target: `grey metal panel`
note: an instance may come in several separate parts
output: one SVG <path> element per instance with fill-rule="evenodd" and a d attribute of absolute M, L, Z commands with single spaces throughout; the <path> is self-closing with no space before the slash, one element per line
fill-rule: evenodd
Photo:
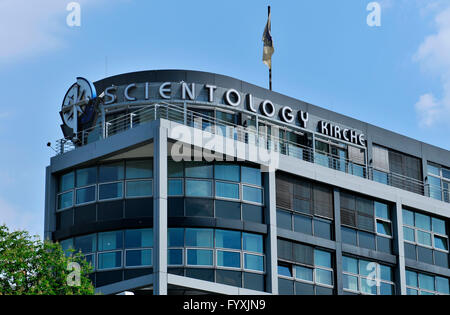
<path fill-rule="evenodd" d="M 450 278 L 450 269 L 445 268 L 420 262 L 414 260 L 406 259 L 405 260 L 405 265 L 406 269 L 413 269 L 416 271 L 421 272 L 432 273 L 439 276 L 439 275 L 445 277 Z"/>
<path fill-rule="evenodd" d="M 321 247 L 325 249 L 336 250 L 336 245 L 334 241 L 329 240 L 320 238 L 313 236 L 295 232 L 282 229 L 278 228 L 277 231 L 277 236 L 289 240 L 306 244 Z"/>
<path fill-rule="evenodd" d="M 348 254 L 354 255 L 358 256 L 362 258 L 366 258 L 395 265 L 397 261 L 397 260 L 396 256 L 385 253 L 375 251 L 363 248 L 357 247 L 347 244 L 342 243 L 342 249 L 343 255 Z"/>

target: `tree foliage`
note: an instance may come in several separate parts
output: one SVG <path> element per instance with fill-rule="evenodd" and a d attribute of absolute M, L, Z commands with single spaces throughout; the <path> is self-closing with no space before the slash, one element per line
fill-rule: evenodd
<path fill-rule="evenodd" d="M 94 294 L 94 288 L 88 276 L 92 271 L 92 267 L 86 261 L 81 253 L 73 254 L 66 256 L 59 243 L 52 243 L 47 241 L 43 242 L 38 237 L 31 237 L 27 231 L 18 231 L 10 232 L 6 225 L 0 227 L 0 295 L 90 295 Z"/>

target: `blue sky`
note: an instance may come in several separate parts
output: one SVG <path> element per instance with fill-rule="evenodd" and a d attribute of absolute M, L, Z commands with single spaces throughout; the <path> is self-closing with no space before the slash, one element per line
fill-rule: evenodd
<path fill-rule="evenodd" d="M 267 16 L 267 5 L 272 4 L 272 32 L 275 48 L 273 59 L 274 90 L 449 150 L 450 114 L 450 4 L 448 0 L 379 0 L 382 10 L 380 27 L 369 27 L 366 22 L 368 0 L 335 1 L 331 0 L 218 1 L 204 0 L 181 1 L 113 0 L 79 0 L 81 7 L 81 26 L 72 28 L 66 25 L 68 0 L 0 0 L 0 148 L 0 222 L 5 222 L 14 229 L 26 229 L 35 234 L 43 235 L 45 171 L 52 153 L 45 143 L 61 138 L 59 112 L 65 92 L 79 75 L 94 81 L 110 75 L 148 69 L 187 69 L 207 71 L 228 75 L 262 86 L 267 87 L 267 69 L 262 62 L 262 36 Z"/>

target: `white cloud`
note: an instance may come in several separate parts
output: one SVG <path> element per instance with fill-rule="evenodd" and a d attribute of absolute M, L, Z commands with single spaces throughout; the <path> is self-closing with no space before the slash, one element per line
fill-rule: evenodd
<path fill-rule="evenodd" d="M 414 57 L 415 61 L 419 62 L 423 70 L 433 75 L 438 75 L 442 83 L 441 97 L 436 97 L 431 91 L 421 96 L 415 106 L 416 111 L 419 117 L 419 125 L 427 127 L 437 123 L 447 123 L 450 118 L 450 7 L 447 8 L 436 15 L 435 21 L 437 28 L 437 33 L 426 37 L 418 49 Z"/>

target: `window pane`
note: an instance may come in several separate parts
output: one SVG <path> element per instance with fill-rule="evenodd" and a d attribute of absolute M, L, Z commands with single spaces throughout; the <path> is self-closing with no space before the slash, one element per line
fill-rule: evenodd
<path fill-rule="evenodd" d="M 346 289 L 354 291 L 358 291 L 358 279 L 356 276 L 352 276 L 345 274 L 343 276 L 343 285 L 344 289 Z"/>
<path fill-rule="evenodd" d="M 241 232 L 233 231 L 220 230 L 216 230 L 215 235 L 215 242 L 216 248 L 241 249 Z"/>
<path fill-rule="evenodd" d="M 243 200 L 253 202 L 262 204 L 263 203 L 262 198 L 262 189 L 251 187 L 243 185 L 242 187 L 243 191 Z"/>
<path fill-rule="evenodd" d="M 130 181 L 132 182 L 127 182 L 126 185 L 127 197 L 141 197 L 152 196 L 153 194 L 153 188 L 152 181 Z"/>
<path fill-rule="evenodd" d="M 431 291 L 433 291 L 435 290 L 434 281 L 434 277 L 429 275 L 421 274 L 419 272 L 419 288 Z"/>
<path fill-rule="evenodd" d="M 411 226 L 414 226 L 414 213 L 410 211 L 406 210 L 403 210 L 403 224 Z"/>
<path fill-rule="evenodd" d="M 213 246 L 213 230 L 211 229 L 186 229 L 186 246 L 212 248 Z"/>
<path fill-rule="evenodd" d="M 306 234 L 311 235 L 313 234 L 312 229 L 312 219 L 309 217 L 304 216 L 300 215 L 294 215 L 294 231 L 297 232 Z"/>
<path fill-rule="evenodd" d="M 380 288 L 380 295 L 394 295 L 394 287 L 393 285 L 382 282 L 381 281 Z"/>
<path fill-rule="evenodd" d="M 433 232 L 443 235 L 447 235 L 445 221 L 440 219 L 434 218 L 432 218 L 432 224 Z"/>
<path fill-rule="evenodd" d="M 74 172 L 70 172 L 61 176 L 59 182 L 59 192 L 63 192 L 74 188 Z"/>
<path fill-rule="evenodd" d="M 168 195 L 171 196 L 182 196 L 183 194 L 183 180 L 181 179 L 169 179 L 168 182 Z"/>
<path fill-rule="evenodd" d="M 383 203 L 377 202 L 375 202 L 375 206 L 376 216 L 383 219 L 390 220 L 389 209 L 388 205 Z"/>
<path fill-rule="evenodd" d="M 196 162 L 186 162 L 185 169 L 186 177 L 201 178 L 212 178 L 213 173 L 213 169 L 212 165 L 204 164 L 206 163 Z"/>
<path fill-rule="evenodd" d="M 184 247 L 184 229 L 182 228 L 169 228 L 168 231 L 168 247 Z"/>
<path fill-rule="evenodd" d="M 377 231 L 378 233 L 390 236 L 392 236 L 391 228 L 391 224 L 387 222 L 381 221 L 377 221 Z"/>
<path fill-rule="evenodd" d="M 247 204 L 243 203 L 242 206 L 242 219 L 245 221 L 249 221 L 263 224 L 264 222 L 264 214 L 263 207 L 260 206 Z"/>
<path fill-rule="evenodd" d="M 226 164 L 219 164 L 215 165 L 215 178 L 221 180 L 240 182 L 240 168 L 238 165 Z"/>
<path fill-rule="evenodd" d="M 314 225 L 314 235 L 318 237 L 331 240 L 332 237 L 331 232 L 331 222 L 322 221 L 322 220 L 315 219 L 314 221 L 313 219 Z"/>
<path fill-rule="evenodd" d="M 66 252 L 66 256 L 69 256 L 67 255 L 71 253 L 67 252 L 71 249 L 74 249 L 73 240 L 72 238 L 60 242 L 61 247 L 64 252 Z"/>
<path fill-rule="evenodd" d="M 440 168 L 437 166 L 430 164 L 428 164 L 427 170 L 428 168 L 428 173 L 431 174 L 438 176 L 440 176 Z"/>
<path fill-rule="evenodd" d="M 108 182 L 122 180 L 124 179 L 124 167 L 122 162 L 118 163 L 111 164 L 105 165 L 103 165 L 99 167 L 99 182 Z"/>
<path fill-rule="evenodd" d="M 403 228 L 404 234 L 404 239 L 407 241 L 415 242 L 415 234 L 414 229 L 409 228 L 405 227 Z"/>
<path fill-rule="evenodd" d="M 188 265 L 210 266 L 214 265 L 213 264 L 213 251 L 211 250 L 200 250 L 188 249 L 187 252 L 187 261 Z"/>
<path fill-rule="evenodd" d="M 226 183 L 222 182 L 216 182 L 216 196 L 218 197 L 234 199 L 238 199 L 240 198 L 239 193 L 239 184 Z"/>
<path fill-rule="evenodd" d="M 278 275 L 282 276 L 291 277 L 292 277 L 292 275 L 291 268 L 288 266 L 278 265 Z"/>
<path fill-rule="evenodd" d="M 183 265 L 183 250 L 181 249 L 169 249 L 168 252 L 168 264 L 171 265 Z"/>
<path fill-rule="evenodd" d="M 308 284 L 299 282 L 295 282 L 295 294 L 298 295 L 304 295 L 309 296 L 314 295 L 314 287 L 312 284 Z"/>
<path fill-rule="evenodd" d="M 217 251 L 217 265 L 220 267 L 241 268 L 240 257 L 240 253 L 238 252 L 221 251 Z"/>
<path fill-rule="evenodd" d="M 434 237 L 435 243 L 435 248 L 441 249 L 444 250 L 448 250 L 448 240 L 445 238 L 440 237 L 436 236 Z"/>
<path fill-rule="evenodd" d="M 72 191 L 59 195 L 58 196 L 58 210 L 60 209 L 64 209 L 70 207 L 72 207 L 73 203 L 73 191 Z"/>
<path fill-rule="evenodd" d="M 431 234 L 429 233 L 424 232 L 420 231 L 417 231 L 417 233 L 418 243 L 423 245 L 430 246 L 432 245 L 431 236 Z"/>
<path fill-rule="evenodd" d="M 406 284 L 409 286 L 414 287 L 418 287 L 418 282 L 417 273 L 412 271 L 406 270 Z"/>
<path fill-rule="evenodd" d="M 248 233 L 243 233 L 243 249 L 247 251 L 255 252 L 259 253 L 263 253 L 263 236 L 261 235 L 252 234 Z"/>
<path fill-rule="evenodd" d="M 140 230 L 129 230 L 125 231 L 125 248 L 130 248 L 153 247 L 153 229 L 142 229 Z"/>
<path fill-rule="evenodd" d="M 295 266 L 296 278 L 297 279 L 308 281 L 312 282 L 313 280 L 313 270 L 314 269 L 301 266 Z"/>
<path fill-rule="evenodd" d="M 359 260 L 359 274 L 363 276 L 369 276 L 372 272 L 376 272 L 377 264 L 372 262 L 363 260 Z"/>
<path fill-rule="evenodd" d="M 106 251 L 110 250 L 121 249 L 123 246 L 123 233 L 124 232 L 121 231 L 117 232 L 113 232 L 99 233 L 98 236 L 98 250 L 101 251 Z"/>
<path fill-rule="evenodd" d="M 97 167 L 92 167 L 90 168 L 80 169 L 76 171 L 76 187 L 82 187 L 97 183 Z"/>
<path fill-rule="evenodd" d="M 342 227 L 341 229 L 342 235 L 342 242 L 348 244 L 356 246 L 357 244 L 357 233 L 355 230 L 347 228 Z"/>
<path fill-rule="evenodd" d="M 152 249 L 147 249 L 143 250 L 127 250 L 126 253 L 126 266 L 128 267 L 145 266 L 152 266 Z"/>
<path fill-rule="evenodd" d="M 241 178 L 242 183 L 253 184 L 253 185 L 262 186 L 260 169 L 256 168 L 244 167 L 245 166 L 241 167 L 242 171 L 242 180 Z"/>
<path fill-rule="evenodd" d="M 122 266 L 122 251 L 117 251 L 119 252 L 101 253 L 99 254 L 98 269 L 100 270 L 104 269 L 119 268 Z"/>
<path fill-rule="evenodd" d="M 388 266 L 380 265 L 379 264 L 380 270 L 380 277 L 382 280 L 389 281 L 393 281 L 392 270 L 392 268 Z"/>
<path fill-rule="evenodd" d="M 186 196 L 199 197 L 211 197 L 212 195 L 212 182 L 210 181 L 188 180 L 186 180 Z"/>
<path fill-rule="evenodd" d="M 436 277 L 436 291 L 443 294 L 450 294 L 449 284 L 449 280 L 445 278 L 440 277 Z"/>
<path fill-rule="evenodd" d="M 415 226 L 422 229 L 429 231 L 431 231 L 431 225 L 430 218 L 429 216 L 418 213 L 415 213 Z"/>
<path fill-rule="evenodd" d="M 97 241 L 96 234 L 92 234 L 94 235 L 89 235 L 75 238 L 74 241 L 74 247 L 76 251 L 80 251 L 83 253 L 89 253 L 96 252 L 96 243 Z"/>
<path fill-rule="evenodd" d="M 359 246 L 365 248 L 373 250 L 377 249 L 376 248 L 376 242 L 375 235 L 373 234 L 360 231 L 359 230 L 358 236 L 359 234 Z"/>
<path fill-rule="evenodd" d="M 442 176 L 445 178 L 450 179 L 450 170 L 449 170 L 442 168 Z"/>
<path fill-rule="evenodd" d="M 418 291 L 413 289 L 407 288 L 407 295 L 418 295 Z"/>
<path fill-rule="evenodd" d="M 105 184 L 99 185 L 99 200 L 103 200 L 121 198 L 123 197 L 123 185 L 122 181 L 117 183 Z"/>
<path fill-rule="evenodd" d="M 188 218 L 190 216 L 195 217 L 213 217 L 214 215 L 214 202 L 212 199 L 198 198 L 186 198 L 185 201 L 185 213 Z"/>
<path fill-rule="evenodd" d="M 343 256 L 343 271 L 355 274 L 358 274 L 358 260 L 353 258 Z"/>
<path fill-rule="evenodd" d="M 151 160 L 144 160 L 142 161 L 126 161 L 126 178 L 129 179 L 135 179 L 152 178 L 153 176 L 153 161 Z"/>
<path fill-rule="evenodd" d="M 292 215 L 289 213 L 284 211 L 278 210 L 277 213 L 277 226 L 280 228 L 288 230 L 292 230 Z"/>
<path fill-rule="evenodd" d="M 314 264 L 317 266 L 319 266 L 331 268 L 331 253 L 325 251 L 319 250 L 316 249 L 314 252 Z"/>
<path fill-rule="evenodd" d="M 76 205 L 95 201 L 96 199 L 96 186 L 92 186 L 90 187 L 79 189 L 76 190 Z"/>
<path fill-rule="evenodd" d="M 220 200 L 216 200 L 215 203 L 215 217 L 218 218 L 223 218 L 231 220 L 241 220 L 241 203 L 237 202 L 226 201 Z"/>
<path fill-rule="evenodd" d="M 245 269 L 250 270 L 260 271 L 264 271 L 264 260 L 263 256 L 260 256 L 248 254 L 244 254 L 244 265 Z"/>
<path fill-rule="evenodd" d="M 183 162 L 176 162 L 172 160 L 168 160 L 168 177 L 171 178 L 175 178 L 180 177 L 178 178 L 184 177 L 183 170 Z"/>
<path fill-rule="evenodd" d="M 327 270 L 320 269 L 316 269 L 316 283 L 328 285 L 333 285 L 332 272 Z"/>
<path fill-rule="evenodd" d="M 361 278 L 361 291 L 362 293 L 375 295 L 377 294 L 377 290 L 376 281 L 367 279 L 365 278 Z"/>

